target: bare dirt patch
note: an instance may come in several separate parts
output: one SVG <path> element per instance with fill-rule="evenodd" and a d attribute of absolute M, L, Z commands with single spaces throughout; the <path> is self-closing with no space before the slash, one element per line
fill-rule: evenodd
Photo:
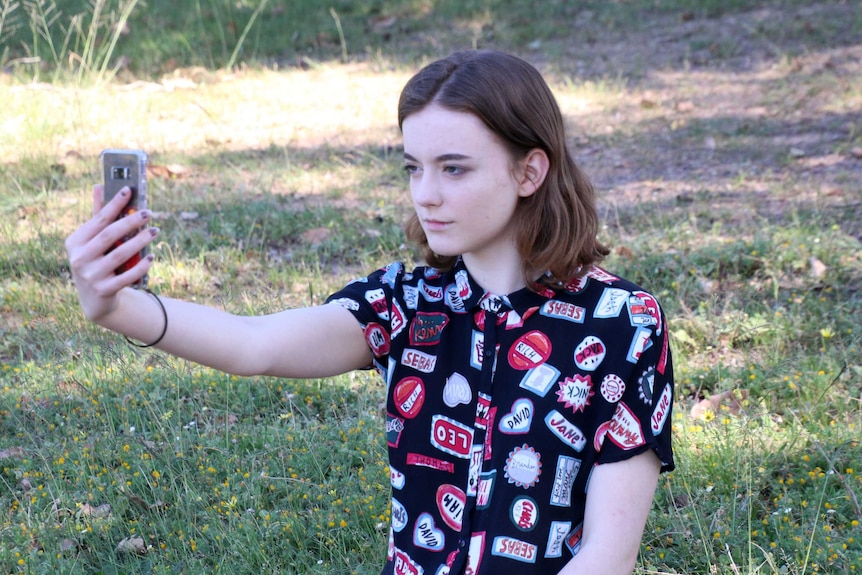
<path fill-rule="evenodd" d="M 790 213 L 815 211 L 827 220 L 837 218 L 848 233 L 862 239 L 862 90 L 862 45 L 859 34 L 859 5 L 853 1 L 800 7 L 766 8 L 714 18 L 688 20 L 685 14 L 652 15 L 636 29 L 589 36 L 575 35 L 562 46 L 564 54 L 553 63 L 562 75 L 578 81 L 614 79 L 625 84 L 626 98 L 600 113 L 578 114 L 571 118 L 576 157 L 596 183 L 605 213 L 632 213 L 632 208 L 648 205 L 664 210 L 692 210 L 727 222 L 762 218 L 778 222 Z M 585 29 L 589 27 L 590 13 L 579 16 Z"/>

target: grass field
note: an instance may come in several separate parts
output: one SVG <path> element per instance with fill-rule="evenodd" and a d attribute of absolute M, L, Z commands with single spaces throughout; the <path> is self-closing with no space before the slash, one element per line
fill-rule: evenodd
<path fill-rule="evenodd" d="M 676 0 L 526 4 L 512 0 L 317 2 L 196 0 L 183 9 L 165 1 L 0 1 L 0 573 L 43 573 L 377 573 L 386 549 L 389 480 L 381 413 L 383 384 L 370 372 L 312 381 L 232 377 L 154 352 L 140 351 L 85 321 L 71 286 L 62 240 L 91 214 L 91 185 L 98 180 L 98 152 L 106 147 L 142 147 L 151 155 L 150 195 L 161 233 L 150 283 L 159 293 L 209 303 L 237 313 L 262 313 L 319 302 L 347 281 L 395 259 L 416 261 L 400 230 L 410 209 L 394 115 L 399 88 L 421 63 L 461 47 L 499 47 L 522 54 L 546 73 L 570 124 L 573 153 L 599 188 L 603 240 L 614 248 L 606 266 L 657 293 L 670 320 L 678 389 L 675 417 L 677 470 L 661 478 L 636 574 L 849 574 L 862 572 L 862 46 L 862 10 L 857 2 L 699 2 Z"/>

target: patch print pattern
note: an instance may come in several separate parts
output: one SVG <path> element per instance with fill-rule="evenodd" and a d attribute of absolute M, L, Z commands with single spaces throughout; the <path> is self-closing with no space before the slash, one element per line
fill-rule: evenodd
<path fill-rule="evenodd" d="M 450 272 L 423 267 L 408 270 L 398 262 L 351 283 L 328 299 L 355 316 L 374 358 L 368 368 L 376 368 L 386 383 L 385 429 L 389 456 L 392 497 L 386 574 L 427 575 L 516 573 L 530 575 L 559 572 L 580 547 L 589 474 L 598 464 L 622 460 L 649 449 L 657 453 L 664 471 L 674 468 L 670 439 L 673 399 L 673 373 L 667 327 L 657 300 L 643 289 L 597 267 L 557 287 L 527 288 L 503 296 L 484 292 L 460 260 Z"/>

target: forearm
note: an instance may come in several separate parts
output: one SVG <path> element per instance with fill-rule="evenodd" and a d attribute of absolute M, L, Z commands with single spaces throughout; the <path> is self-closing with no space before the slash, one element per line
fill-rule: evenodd
<path fill-rule="evenodd" d="M 266 367 L 250 365 L 247 359 L 253 355 L 244 352 L 243 347 L 250 341 L 246 336 L 248 318 L 229 314 L 220 310 L 192 303 L 159 296 L 164 308 L 164 313 L 153 295 L 143 291 L 127 288 L 119 292 L 117 306 L 109 315 L 95 320 L 101 326 L 146 344 L 156 341 L 164 331 L 164 336 L 155 347 L 170 354 L 229 373 L 241 375 L 252 375 Z"/>
<path fill-rule="evenodd" d="M 623 461 L 595 466 L 587 488 L 587 498 L 580 550 L 559 573 L 559 575 L 630 575 L 634 569 L 644 530 L 659 476 L 660 463 L 654 452 L 650 450 Z"/>
<path fill-rule="evenodd" d="M 153 295 L 132 288 L 119 291 L 117 304 L 110 313 L 93 320 L 101 326 L 147 344 L 160 340 L 155 347 L 170 354 L 235 375 L 269 375 L 294 378 L 327 377 L 370 365 L 371 353 L 359 324 L 348 311 L 339 306 L 329 305 L 291 309 L 264 316 L 239 316 L 205 306 L 159 296 L 165 310 L 164 315 Z"/>
<path fill-rule="evenodd" d="M 598 547 L 592 548 L 584 544 L 578 554 L 570 560 L 558 575 L 631 575 L 636 563 L 637 555 L 637 550 L 633 553 L 629 550 L 625 550 L 615 547 L 611 550 L 600 551 Z"/>

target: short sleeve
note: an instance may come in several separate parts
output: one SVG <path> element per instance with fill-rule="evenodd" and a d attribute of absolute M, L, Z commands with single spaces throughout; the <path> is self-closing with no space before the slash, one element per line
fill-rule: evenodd
<path fill-rule="evenodd" d="M 653 450 L 661 460 L 661 472 L 672 471 L 675 466 L 671 442 L 672 410 L 674 395 L 674 384 L 672 360 L 669 344 L 669 335 L 664 316 L 660 311 L 658 324 L 649 328 L 643 327 L 636 329 L 632 343 L 620 341 L 620 345 L 629 346 L 629 357 L 636 349 L 642 349 L 625 385 L 625 390 L 610 420 L 602 425 L 601 431 L 603 438 L 597 463 L 602 464 L 625 460 L 648 450 Z"/>
<path fill-rule="evenodd" d="M 400 264 L 394 263 L 365 277 L 354 280 L 327 298 L 326 304 L 338 305 L 350 311 L 360 324 L 367 342 L 374 356 L 375 365 L 380 371 L 387 364 L 391 340 L 393 311 L 400 308 L 393 304 L 393 291 L 398 277 L 403 269 Z"/>

